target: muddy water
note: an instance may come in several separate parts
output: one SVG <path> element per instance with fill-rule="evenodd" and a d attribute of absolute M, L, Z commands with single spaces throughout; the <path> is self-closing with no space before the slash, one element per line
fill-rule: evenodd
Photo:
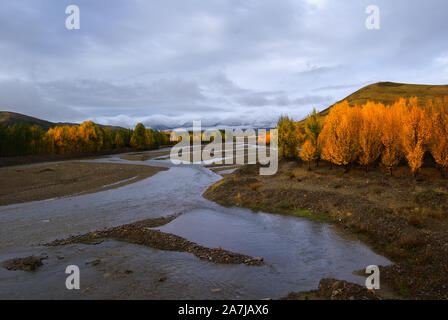
<path fill-rule="evenodd" d="M 200 195 L 211 185 L 222 178 L 201 165 L 172 166 L 168 160 L 126 161 L 115 156 L 95 160 L 100 161 L 166 166 L 171 168 L 139 182 L 99 193 L 0 207 L 0 262 L 12 258 L 34 255 L 47 255 L 43 266 L 34 272 L 10 271 L 0 267 L 0 298 L 50 298 L 81 299 L 104 298 L 159 299 L 255 299 L 284 296 L 290 291 L 314 290 L 321 278 L 330 277 L 363 283 L 364 279 L 351 273 L 372 264 L 381 265 L 389 264 L 388 260 L 374 253 L 360 242 L 340 235 L 327 225 L 299 218 L 268 214 L 240 208 L 225 208 L 205 199 Z M 156 229 L 175 234 L 207 247 L 220 246 L 224 249 L 254 256 L 263 256 L 266 264 L 260 267 L 241 265 L 220 265 L 200 260 L 191 254 L 162 251 L 146 247 L 113 241 L 108 241 L 95 245 L 75 245 L 47 248 L 37 244 L 59 238 L 154 217 L 166 216 L 177 213 L 184 213 L 172 222 Z M 81 273 L 81 291 L 70 291 L 65 288 L 65 267 L 71 264 L 79 265 Z M 96 265 L 89 263 L 98 259 L 102 261 Z"/>

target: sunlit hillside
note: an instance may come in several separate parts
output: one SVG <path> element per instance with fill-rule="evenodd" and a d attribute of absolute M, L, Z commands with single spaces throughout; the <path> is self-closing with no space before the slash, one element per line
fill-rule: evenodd
<path fill-rule="evenodd" d="M 417 97 L 420 106 L 424 106 L 429 99 L 435 99 L 433 98 L 448 96 L 448 85 L 432 85 L 410 84 L 387 82 L 378 82 L 364 87 L 340 101 L 346 100 L 350 106 L 359 105 L 363 105 L 368 101 L 380 103 L 386 105 L 390 105 L 397 101 L 400 98 L 406 98 Z M 321 116 L 326 116 L 332 106 L 320 112 Z"/>

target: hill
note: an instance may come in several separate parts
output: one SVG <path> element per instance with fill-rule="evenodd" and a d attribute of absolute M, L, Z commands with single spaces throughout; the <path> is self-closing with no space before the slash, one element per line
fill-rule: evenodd
<path fill-rule="evenodd" d="M 441 97 L 448 96 L 448 85 L 432 85 L 410 84 L 387 82 L 378 82 L 364 87 L 338 102 L 346 100 L 351 105 L 364 105 L 368 100 L 376 102 L 380 102 L 386 105 L 390 105 L 392 104 L 401 97 L 407 98 L 414 97 L 418 97 L 419 104 L 424 105 L 427 100 Z M 326 116 L 333 105 L 319 113 L 323 116 Z"/>
<path fill-rule="evenodd" d="M 28 124 L 32 126 L 37 125 L 41 127 L 46 131 L 51 128 L 56 126 L 60 126 L 69 125 L 67 126 L 79 125 L 76 123 L 67 123 L 57 122 L 57 123 L 44 120 L 29 116 L 17 113 L 6 111 L 0 111 L 0 124 L 4 124 L 11 125 L 18 123 L 24 123 Z M 108 128 L 112 130 L 121 129 L 121 127 L 105 125 L 98 125 L 102 127 Z"/>

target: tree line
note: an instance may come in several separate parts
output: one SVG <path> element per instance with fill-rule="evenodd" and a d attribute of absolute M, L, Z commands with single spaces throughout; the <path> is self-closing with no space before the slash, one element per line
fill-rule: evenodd
<path fill-rule="evenodd" d="M 369 101 L 362 106 L 350 106 L 347 101 L 340 102 L 330 109 L 329 114 L 323 119 L 315 110 L 306 118 L 304 126 L 285 116 L 281 117 L 278 122 L 279 138 L 279 151 L 286 158 L 300 158 L 308 163 L 309 170 L 313 161 L 318 165 L 320 159 L 328 161 L 332 164 L 343 166 L 348 170 L 350 165 L 357 163 L 366 168 L 376 163 L 381 163 L 391 175 L 393 169 L 405 159 L 415 177 L 422 164 L 425 153 L 429 152 L 443 175 L 447 177 L 448 163 L 448 97 L 428 100 L 423 107 L 419 106 L 418 99 L 414 97 L 409 99 L 401 98 L 390 106 Z"/>
<path fill-rule="evenodd" d="M 158 148 L 159 146 L 169 144 L 169 136 L 163 132 L 147 128 L 141 123 L 137 124 L 134 130 L 128 129 L 120 129 L 112 130 L 106 127 L 102 127 L 90 121 L 86 121 L 80 125 L 67 126 L 57 126 L 45 131 L 38 125 L 31 125 L 24 123 L 18 123 L 11 126 L 0 123 L 0 157 L 38 155 L 88 153 L 118 149 L 129 147 L 141 150 Z"/>

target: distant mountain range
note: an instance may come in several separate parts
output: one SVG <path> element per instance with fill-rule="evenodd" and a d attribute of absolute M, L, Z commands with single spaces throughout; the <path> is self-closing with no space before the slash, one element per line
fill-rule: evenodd
<path fill-rule="evenodd" d="M 4 124 L 13 125 L 17 123 L 24 123 L 28 124 L 32 126 L 37 124 L 45 130 L 49 129 L 56 126 L 60 126 L 69 125 L 67 126 L 80 125 L 76 123 L 67 123 L 57 122 L 57 123 L 44 120 L 29 116 L 18 113 L 6 111 L 0 111 L 0 124 Z M 99 126 L 113 130 L 122 129 L 121 127 L 115 126 L 103 125 L 99 124 Z"/>
<path fill-rule="evenodd" d="M 393 103 L 401 97 L 409 98 L 412 97 L 418 97 L 420 104 L 424 105 L 428 99 L 433 99 L 437 97 L 441 97 L 448 96 L 448 85 L 431 85 L 409 84 L 389 82 L 378 82 L 364 87 L 345 98 L 340 101 L 346 100 L 350 105 L 362 105 L 369 101 L 380 102 L 384 104 L 389 105 Z M 72 123 L 55 123 L 21 114 L 7 111 L 0 111 L 0 124 L 5 124 L 12 125 L 16 123 L 26 123 L 32 125 L 39 125 L 45 130 L 57 126 L 67 125 L 72 126 L 78 124 Z M 321 116 L 326 116 L 333 105 L 320 112 Z M 99 125 L 113 130 L 122 128 L 121 127 L 105 125 Z"/>

